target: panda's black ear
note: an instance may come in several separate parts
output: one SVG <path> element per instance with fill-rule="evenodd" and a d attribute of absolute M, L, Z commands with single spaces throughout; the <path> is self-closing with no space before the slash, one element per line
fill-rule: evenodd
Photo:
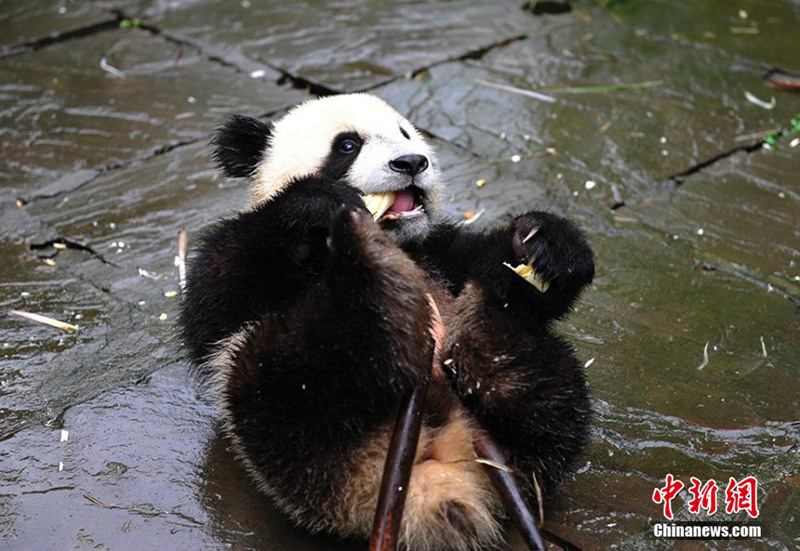
<path fill-rule="evenodd" d="M 213 156 L 214 163 L 226 176 L 235 178 L 248 177 L 253 173 L 268 146 L 273 127 L 271 123 L 266 123 L 254 118 L 240 115 L 231 115 L 225 124 L 217 128 L 216 133 L 210 144 L 214 147 Z"/>

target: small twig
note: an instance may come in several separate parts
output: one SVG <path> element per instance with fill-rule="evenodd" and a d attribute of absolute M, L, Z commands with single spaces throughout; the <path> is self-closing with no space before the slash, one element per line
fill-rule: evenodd
<path fill-rule="evenodd" d="M 545 551 L 546 547 L 530 507 L 513 474 L 504 470 L 484 466 L 484 470 L 490 478 L 508 513 L 514 521 L 527 545 L 531 549 Z M 479 458 L 503 465 L 508 462 L 501 448 L 489 435 L 486 431 L 480 431 L 473 441 Z"/>
<path fill-rule="evenodd" d="M 697 367 L 697 370 L 702 370 L 707 366 L 709 362 L 709 358 L 708 351 L 709 342 L 707 342 L 704 347 L 703 352 L 703 360 L 701 364 Z"/>
<path fill-rule="evenodd" d="M 792 91 L 796 91 L 800 90 L 800 78 L 788 75 L 772 74 L 767 81 L 767 85 L 773 88 Z"/>
<path fill-rule="evenodd" d="M 178 234 L 178 254 L 175 258 L 175 264 L 178 268 L 179 280 L 179 284 L 182 291 L 186 287 L 186 260 L 188 252 L 188 237 L 186 228 L 182 227 Z"/>
<path fill-rule="evenodd" d="M 420 433 L 423 413 L 423 406 L 428 386 L 427 382 L 416 386 L 401 409 L 395 425 L 384 468 L 369 547 L 370 551 L 392 551 L 397 549 L 402 516 Z"/>
<path fill-rule="evenodd" d="M 478 458 L 474 462 L 496 469 L 503 470 L 512 474 L 513 470 L 505 464 L 495 462 L 491 460 Z"/>
<path fill-rule="evenodd" d="M 558 100 L 545 94 L 512 86 L 487 81 L 480 79 L 475 79 L 474 82 L 483 86 L 533 98 L 542 101 L 550 103 L 554 103 Z"/>
<path fill-rule="evenodd" d="M 106 505 L 96 498 L 89 494 L 84 494 L 84 498 L 92 503 L 101 507 L 106 508 Z"/>
<path fill-rule="evenodd" d="M 32 321 L 54 327 L 64 331 L 76 331 L 79 329 L 77 326 L 42 315 L 19 310 L 10 310 L 9 313 Z"/>
<path fill-rule="evenodd" d="M 771 100 L 768 102 L 761 99 L 757 97 L 749 91 L 745 90 L 744 94 L 747 101 L 764 109 L 769 110 L 773 110 L 777 104 L 775 98 L 771 96 Z"/>
<path fill-rule="evenodd" d="M 664 84 L 664 80 L 657 80 L 653 81 L 646 81 L 640 82 L 605 85 L 600 85 L 581 87 L 559 87 L 541 88 L 539 92 L 544 92 L 552 94 L 556 94 L 560 93 L 567 94 L 606 93 L 612 92 L 641 89 L 660 86 Z"/>
<path fill-rule="evenodd" d="M 412 391 L 406 402 L 402 404 L 394 429 L 384 467 L 369 547 L 371 551 L 392 551 L 397 548 L 405 501 L 407 495 L 422 424 L 423 408 L 430 378 L 424 378 Z M 432 297 L 427 295 L 431 310 L 430 333 L 434 341 L 431 362 L 433 378 L 444 378 L 438 366 L 444 338 L 444 325 L 438 309 Z"/>
<path fill-rule="evenodd" d="M 109 64 L 108 63 L 105 57 L 102 57 L 99 64 L 100 68 L 105 71 L 117 78 L 123 79 L 126 75 L 123 72 Z"/>
<path fill-rule="evenodd" d="M 532 478 L 537 499 L 538 505 L 539 518 L 539 522 L 538 526 L 540 529 L 543 528 L 544 522 L 544 509 L 542 492 L 535 472 L 532 472 Z"/>

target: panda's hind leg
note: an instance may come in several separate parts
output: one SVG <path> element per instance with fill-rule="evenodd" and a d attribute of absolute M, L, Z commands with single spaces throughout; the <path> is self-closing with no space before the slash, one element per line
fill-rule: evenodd
<path fill-rule="evenodd" d="M 499 305 L 487 299 L 487 295 L 477 283 L 469 282 L 459 296 L 449 319 L 447 337 L 442 358 L 456 393 L 482 426 L 508 453 L 510 462 L 527 492 L 534 494 L 533 476 L 536 476 L 547 497 L 566 474 L 584 447 L 588 436 L 591 412 L 585 375 L 570 346 L 544 325 L 539 330 L 523 327 Z"/>
<path fill-rule="evenodd" d="M 407 549 L 425 549 L 481 550 L 494 548 L 503 541 L 501 522 L 503 515 L 500 500 L 482 466 L 476 459 L 473 443 L 476 427 L 471 415 L 461 405 L 454 405 L 446 422 L 441 427 L 424 429 L 410 481 L 401 532 L 402 541 Z"/>

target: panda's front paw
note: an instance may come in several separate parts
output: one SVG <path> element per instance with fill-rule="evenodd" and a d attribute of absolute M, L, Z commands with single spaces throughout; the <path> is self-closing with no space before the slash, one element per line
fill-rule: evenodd
<path fill-rule="evenodd" d="M 547 212 L 531 212 L 517 218 L 512 225 L 512 248 L 515 259 L 507 266 L 529 283 L 544 297 L 554 298 L 564 291 L 577 291 L 592 281 L 594 274 L 594 255 L 582 231 L 570 221 L 562 217 Z"/>
<path fill-rule="evenodd" d="M 424 275 L 408 256 L 397 246 L 372 218 L 369 212 L 363 207 L 346 206 L 341 208 L 333 220 L 328 241 L 331 257 L 328 268 L 328 278 L 338 289 L 350 289 L 353 293 L 360 294 L 376 291 L 380 294 L 367 297 L 366 301 L 374 301 L 385 294 L 402 298 L 408 293 L 419 295 L 419 299 L 424 304 Z"/>

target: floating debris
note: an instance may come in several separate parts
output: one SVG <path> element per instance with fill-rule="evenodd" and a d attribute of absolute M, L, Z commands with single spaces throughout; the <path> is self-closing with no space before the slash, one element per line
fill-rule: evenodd
<path fill-rule="evenodd" d="M 767 136 L 781 130 L 782 129 L 777 127 L 766 130 L 738 136 L 733 139 L 738 142 L 744 141 L 748 141 L 758 139 L 762 139 Z"/>
<path fill-rule="evenodd" d="M 250 77 L 255 79 L 264 77 L 266 75 L 266 71 L 264 70 L 255 70 L 250 73 Z"/>
<path fill-rule="evenodd" d="M 774 73 L 767 78 L 767 85 L 773 88 L 794 91 L 800 90 L 800 77 L 797 77 L 785 74 Z"/>
<path fill-rule="evenodd" d="M 747 101 L 751 103 L 767 110 L 773 110 L 776 106 L 776 99 L 772 96 L 769 102 L 760 99 L 745 89 L 744 94 Z"/>
<path fill-rule="evenodd" d="M 593 181 L 589 180 L 585 182 L 585 188 L 588 190 L 590 190 L 597 186 L 595 181 Z"/>
<path fill-rule="evenodd" d="M 480 179 L 476 181 L 476 187 L 480 188 L 487 184 L 487 180 L 485 179 Z"/>
<path fill-rule="evenodd" d="M 45 258 L 41 260 L 43 261 L 42 262 L 51 267 L 55 267 L 56 266 L 56 262 L 53 259 L 49 258 Z"/>
<path fill-rule="evenodd" d="M 158 280 L 162 277 L 161 275 L 154 272 L 151 272 L 142 268 L 138 268 L 138 274 L 141 276 L 149 279 Z"/>
<path fill-rule="evenodd" d="M 186 261 L 188 253 L 188 234 L 186 228 L 182 227 L 178 234 L 178 254 L 175 258 L 175 264 L 178 268 L 179 280 L 179 284 L 182 291 L 186 287 Z"/>
<path fill-rule="evenodd" d="M 522 159 L 522 157 L 520 155 L 516 154 L 514 155 L 512 155 L 510 159 L 512 163 L 517 163 L 521 161 Z"/>
<path fill-rule="evenodd" d="M 160 314 L 158 319 L 161 321 L 165 321 L 168 317 L 169 316 L 165 313 L 161 313 L 163 314 Z"/>
<path fill-rule="evenodd" d="M 768 357 L 767 350 L 765 344 L 764 337 L 762 336 L 760 336 L 760 341 L 762 349 L 762 353 L 764 358 Z"/>
<path fill-rule="evenodd" d="M 524 96 L 533 98 L 542 101 L 550 103 L 556 103 L 556 98 L 549 96 L 545 94 L 512 86 L 487 81 L 480 79 L 475 79 L 474 82 L 480 85 Z"/>
<path fill-rule="evenodd" d="M 569 94 L 604 93 L 639 89 L 663 86 L 664 80 L 656 80 L 654 81 L 646 81 L 630 83 L 604 85 L 600 85 L 581 87 L 561 87 L 541 88 L 539 92 L 544 92 L 550 94 L 556 94 L 560 93 Z"/>
<path fill-rule="evenodd" d="M 479 212 L 468 211 L 464 213 L 465 221 L 462 223 L 466 226 L 475 222 L 485 213 L 485 209 L 481 209 Z"/>
<path fill-rule="evenodd" d="M 107 63 L 106 57 L 102 57 L 99 64 L 100 68 L 105 71 L 117 78 L 123 79 L 126 75 L 123 72 Z"/>
<path fill-rule="evenodd" d="M 47 325 L 66 331 L 76 331 L 79 329 L 77 326 L 42 315 L 19 310 L 10 310 L 9 313 L 35 322 Z"/>
<path fill-rule="evenodd" d="M 165 297 L 170 298 L 177 296 L 178 292 L 174 290 L 169 290 L 171 291 L 166 291 L 164 294 Z"/>
<path fill-rule="evenodd" d="M 104 508 L 107 506 L 96 498 L 89 494 L 84 494 L 84 498 L 94 504 Z"/>
<path fill-rule="evenodd" d="M 474 461 L 481 464 L 486 465 L 495 469 L 510 473 L 514 472 L 510 467 L 489 459 L 478 458 Z"/>
<path fill-rule="evenodd" d="M 704 347 L 703 352 L 703 360 L 701 364 L 697 367 L 697 370 L 702 370 L 708 365 L 709 361 L 709 357 L 708 352 L 709 342 L 707 342 Z"/>
<path fill-rule="evenodd" d="M 593 357 L 587 361 L 584 366 L 584 368 L 588 368 L 589 367 L 595 362 L 595 358 Z"/>
<path fill-rule="evenodd" d="M 60 442 L 67 442 L 69 437 L 69 431 L 65 429 L 62 429 L 60 433 Z"/>

